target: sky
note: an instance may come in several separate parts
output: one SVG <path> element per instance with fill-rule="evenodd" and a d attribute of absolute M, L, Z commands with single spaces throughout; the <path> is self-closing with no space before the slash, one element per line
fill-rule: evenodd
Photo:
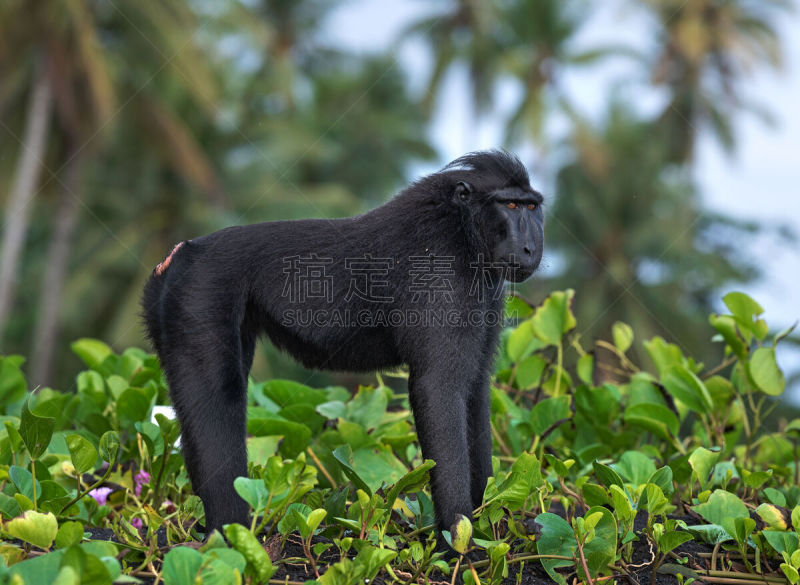
<path fill-rule="evenodd" d="M 736 121 L 737 150 L 733 156 L 724 152 L 706 132 L 701 134 L 695 173 L 706 208 L 732 217 L 784 225 L 800 236 L 800 47 L 800 35 L 791 33 L 800 29 L 800 2 L 796 2 L 794 13 L 780 20 L 778 29 L 784 44 L 784 65 L 781 72 L 759 71 L 747 80 L 745 95 L 768 109 L 776 122 L 771 126 L 750 115 L 740 115 Z M 422 92 L 430 73 L 432 60 L 426 45 L 416 39 L 397 43 L 402 31 L 411 23 L 431 13 L 432 2 L 420 0 L 352 0 L 343 4 L 329 17 L 322 41 L 366 53 L 392 48 L 398 65 L 406 72 L 412 92 Z M 457 68 L 446 76 L 443 93 L 436 105 L 429 135 L 442 160 L 410 169 L 412 177 L 427 173 L 468 151 L 502 146 L 502 116 L 516 101 L 519 89 L 512 83 L 501 83 L 494 95 L 494 109 L 476 124 L 467 87 L 467 69 Z M 742 242 L 742 253 L 763 266 L 764 279 L 747 285 L 731 284 L 721 291 L 720 297 L 731 290 L 741 290 L 753 296 L 765 310 L 765 318 L 775 332 L 800 320 L 800 241 L 786 242 L 772 233 Z M 576 106 L 589 118 L 601 115 L 610 88 L 622 85 L 624 94 L 644 112 L 658 107 L 664 97 L 648 85 L 640 67 L 619 58 L 609 62 L 566 72 L 560 82 Z M 589 16 L 575 43 L 585 49 L 611 43 L 621 43 L 646 51 L 653 41 L 648 19 L 624 0 L 607 0 Z M 535 183 L 548 185 L 555 170 L 555 162 L 524 148 L 518 153 L 529 166 Z M 778 348 L 778 363 L 788 372 L 800 371 L 800 350 L 784 344 Z M 554 115 L 547 128 L 559 135 L 568 122 Z M 789 399 L 800 405 L 800 384 L 790 390 Z M 718 311 L 725 310 L 720 300 Z"/>

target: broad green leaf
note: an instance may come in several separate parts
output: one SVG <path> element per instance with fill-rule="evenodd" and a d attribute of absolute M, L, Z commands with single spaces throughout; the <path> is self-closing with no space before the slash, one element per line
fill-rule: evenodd
<path fill-rule="evenodd" d="M 80 435 L 76 434 L 71 434 L 66 437 L 67 445 L 69 450 L 72 463 L 78 473 L 82 474 L 94 469 L 98 454 L 96 449 L 87 439 Z"/>
<path fill-rule="evenodd" d="M 103 460 L 109 463 L 113 463 L 116 459 L 120 447 L 119 434 L 115 431 L 106 431 L 101 437 L 99 443 L 99 448 L 100 454 Z"/>
<path fill-rule="evenodd" d="M 55 540 L 57 548 L 66 548 L 70 546 L 79 544 L 83 537 L 84 531 L 84 526 L 80 522 L 74 521 L 67 521 L 60 526 Z"/>
<path fill-rule="evenodd" d="M 731 312 L 739 325 L 741 330 L 747 337 L 747 342 L 751 339 L 750 334 L 755 335 L 757 339 L 763 340 L 766 335 L 767 331 L 766 323 L 757 317 L 764 312 L 762 307 L 750 297 L 744 293 L 738 292 L 731 292 L 723 297 L 723 301 Z"/>
<path fill-rule="evenodd" d="M 248 432 L 255 436 L 283 436 L 280 448 L 280 452 L 284 457 L 293 458 L 306 449 L 310 443 L 311 431 L 307 425 L 287 420 L 280 416 L 262 410 L 257 416 L 248 417 L 247 426 Z"/>
<path fill-rule="evenodd" d="M 427 483 L 429 470 L 433 468 L 435 464 L 433 460 L 427 459 L 419 466 L 410 471 L 406 474 L 391 487 L 387 493 L 386 502 L 387 506 L 392 507 L 396 499 L 403 493 L 412 493 L 420 488 Z"/>
<path fill-rule="evenodd" d="M 646 484 L 648 480 L 656 471 L 655 465 L 651 459 L 639 451 L 626 451 L 620 458 L 619 462 L 612 466 L 624 479 L 635 486 Z"/>
<path fill-rule="evenodd" d="M 656 366 L 660 376 L 664 376 L 667 371 L 673 366 L 683 364 L 684 358 L 682 353 L 677 345 L 668 343 L 662 338 L 657 336 L 652 339 L 644 342 L 644 346 L 649 355 Z"/>
<path fill-rule="evenodd" d="M 533 352 L 546 346 L 546 344 L 535 336 L 530 318 L 519 324 L 511 333 L 508 339 L 507 348 L 507 352 L 509 359 L 513 362 L 518 362 L 529 355 Z"/>
<path fill-rule="evenodd" d="M 116 412 L 121 425 L 133 431 L 136 422 L 148 420 L 151 406 L 151 397 L 144 389 L 138 388 L 130 387 L 123 391 L 117 400 L 117 405 Z"/>
<path fill-rule="evenodd" d="M 706 502 L 692 507 L 692 509 L 710 523 L 722 526 L 729 536 L 736 539 L 735 519 L 740 518 L 749 518 L 749 513 L 747 507 L 735 494 L 719 489 L 714 491 Z"/>
<path fill-rule="evenodd" d="M 557 291 L 551 294 L 536 311 L 530 322 L 534 335 L 549 345 L 559 345 L 564 334 L 575 327 L 576 321 L 571 309 L 571 305 L 574 295 L 574 290 L 568 289 L 564 291 Z"/>
<path fill-rule="evenodd" d="M 733 353 L 740 359 L 746 359 L 748 351 L 748 346 L 739 334 L 736 325 L 736 320 L 729 315 L 720 315 L 712 314 L 709 318 L 710 323 L 720 334 Z"/>
<path fill-rule="evenodd" d="M 660 553 L 665 554 L 673 550 L 679 546 L 693 539 L 692 535 L 688 532 L 674 531 L 665 531 L 658 539 L 658 548 Z"/>
<path fill-rule="evenodd" d="M 662 383 L 669 393 L 675 398 L 679 400 L 694 411 L 706 414 L 712 411 L 713 405 L 710 394 L 701 380 L 685 366 L 680 364 L 675 364 L 668 368 L 662 378 Z"/>
<path fill-rule="evenodd" d="M 33 499 L 33 488 L 34 484 L 31 472 L 22 467 L 13 465 L 8 469 L 9 477 L 19 493 L 31 500 Z M 41 495 L 42 491 L 40 483 L 37 479 L 36 482 L 36 493 Z"/>
<path fill-rule="evenodd" d="M 55 425 L 55 419 L 48 417 L 41 417 L 33 414 L 29 408 L 30 398 L 23 406 L 21 415 L 19 432 L 32 459 L 38 459 L 46 450 L 50 442 Z"/>
<path fill-rule="evenodd" d="M 616 471 L 610 467 L 597 461 L 593 461 L 593 466 L 594 472 L 601 484 L 608 488 L 613 485 L 617 485 L 624 489 L 624 481 Z"/>
<path fill-rule="evenodd" d="M 689 457 L 688 461 L 700 485 L 703 490 L 708 489 L 712 471 L 720 456 L 720 451 L 711 451 L 702 447 L 698 447 Z"/>
<path fill-rule="evenodd" d="M 164 581 L 164 585 L 195 585 L 199 571 L 203 562 L 203 556 L 198 551 L 186 546 L 179 546 L 173 548 L 165 555 L 162 570 L 162 577 Z"/>
<path fill-rule="evenodd" d="M 58 524 L 55 515 L 51 513 L 42 513 L 32 510 L 23 513 L 22 516 L 12 519 L 4 524 L 4 530 L 14 537 L 43 549 L 47 549 L 51 546 L 57 535 L 58 531 Z"/>
<path fill-rule="evenodd" d="M 82 338 L 72 343 L 71 348 L 74 353 L 90 368 L 94 370 L 100 370 L 102 364 L 108 356 L 112 354 L 111 348 L 106 344 L 99 340 L 87 338 Z"/>
<path fill-rule="evenodd" d="M 256 513 L 266 513 L 269 511 L 264 509 L 269 498 L 269 493 L 263 480 L 259 478 L 237 477 L 233 482 L 235 490 L 240 497 L 247 502 Z"/>
<path fill-rule="evenodd" d="M 406 467 L 393 453 L 390 447 L 383 445 L 369 447 L 364 447 L 353 451 L 353 468 L 363 480 L 370 487 L 371 493 L 375 493 L 384 484 L 391 485 L 401 479 L 407 471 Z"/>
<path fill-rule="evenodd" d="M 563 518 L 552 513 L 547 512 L 538 515 L 533 521 L 540 526 L 540 534 L 537 540 L 537 550 L 539 554 L 544 555 L 565 556 L 570 557 L 574 555 L 577 548 L 577 542 L 572 527 Z M 543 559 L 539 559 L 551 579 L 562 585 L 566 584 L 565 578 L 554 570 L 557 568 L 574 565 L 572 561 L 559 559 Z"/>
<path fill-rule="evenodd" d="M 612 563 L 616 557 L 617 543 L 617 523 L 611 511 L 603 507 L 592 507 L 586 513 L 587 522 L 591 517 L 594 524 L 594 538 L 584 546 L 584 552 L 591 577 L 595 577 L 602 571 L 607 570 L 607 566 Z M 582 567 L 578 566 L 579 575 L 583 573 Z"/>
<path fill-rule="evenodd" d="M 514 382 L 517 388 L 524 389 L 532 388 L 539 385 L 541 381 L 542 375 L 547 365 L 546 360 L 539 355 L 532 355 L 520 361 L 517 365 Z"/>
<path fill-rule="evenodd" d="M 796 532 L 792 532 L 769 530 L 763 530 L 762 533 L 765 538 L 772 548 L 780 554 L 786 553 L 790 555 L 798 549 L 799 544 L 798 539 L 798 535 Z"/>
<path fill-rule="evenodd" d="M 677 436 L 680 426 L 680 422 L 676 414 L 668 408 L 660 404 L 650 403 L 638 403 L 627 407 L 624 413 L 625 423 L 640 427 L 652 433 L 662 439 L 669 440 L 673 437 Z"/>
<path fill-rule="evenodd" d="M 352 481 L 356 488 L 364 490 L 367 494 L 371 495 L 372 491 L 368 484 L 363 480 L 355 470 L 352 449 L 348 443 L 333 450 L 333 455 L 340 464 L 345 475 Z"/>
<path fill-rule="evenodd" d="M 673 470 L 668 466 L 663 466 L 654 472 L 648 479 L 647 483 L 651 483 L 659 487 L 665 495 L 669 496 L 674 492 L 673 477 Z"/>
<path fill-rule="evenodd" d="M 782 394 L 786 385 L 786 381 L 784 376 L 777 363 L 774 347 L 762 347 L 755 350 L 748 363 L 748 371 L 753 381 L 760 390 L 766 394 L 773 396 L 778 396 Z"/>
<path fill-rule="evenodd" d="M 626 522 L 632 522 L 635 514 L 631 504 L 630 499 L 623 489 L 617 485 L 611 485 L 609 491 L 615 512 L 620 520 Z"/>
<path fill-rule="evenodd" d="M 255 577 L 258 582 L 265 582 L 271 577 L 275 570 L 269 557 L 265 549 L 252 533 L 246 528 L 238 524 L 229 524 L 224 527 L 226 537 L 233 547 L 243 555 L 247 562 L 247 567 Z"/>
<path fill-rule="evenodd" d="M 552 398 L 548 398 L 539 402 L 531 409 L 530 418 L 531 425 L 535 434 L 540 435 L 558 422 L 572 417 L 570 396 L 566 395 Z"/>

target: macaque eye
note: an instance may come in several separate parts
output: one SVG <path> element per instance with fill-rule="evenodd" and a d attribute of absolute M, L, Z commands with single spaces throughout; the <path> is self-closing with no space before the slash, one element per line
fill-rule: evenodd
<path fill-rule="evenodd" d="M 513 202 L 508 202 L 507 205 L 507 207 L 511 209 L 515 209 L 518 207 L 517 203 Z"/>
<path fill-rule="evenodd" d="M 530 210 L 535 210 L 537 206 L 537 204 L 533 203 L 531 203 L 527 205 L 527 208 Z"/>

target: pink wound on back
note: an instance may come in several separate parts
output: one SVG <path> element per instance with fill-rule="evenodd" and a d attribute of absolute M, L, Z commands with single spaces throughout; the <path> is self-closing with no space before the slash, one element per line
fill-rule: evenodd
<path fill-rule="evenodd" d="M 178 250 L 183 246 L 185 242 L 181 242 L 176 245 L 165 259 L 155 267 L 155 273 L 160 276 L 169 266 L 173 257 Z"/>

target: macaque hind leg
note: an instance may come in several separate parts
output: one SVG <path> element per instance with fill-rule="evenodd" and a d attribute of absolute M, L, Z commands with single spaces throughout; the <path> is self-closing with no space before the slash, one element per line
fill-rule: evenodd
<path fill-rule="evenodd" d="M 171 347 L 162 358 L 174 403 L 182 429 L 182 442 L 185 462 L 194 490 L 201 498 L 205 507 L 207 533 L 233 522 L 247 524 L 248 506 L 233 489 L 233 480 L 239 476 L 247 476 L 246 431 L 246 374 L 243 367 L 241 338 L 231 333 L 215 335 L 212 330 L 184 337 L 185 344 L 170 343 Z"/>

